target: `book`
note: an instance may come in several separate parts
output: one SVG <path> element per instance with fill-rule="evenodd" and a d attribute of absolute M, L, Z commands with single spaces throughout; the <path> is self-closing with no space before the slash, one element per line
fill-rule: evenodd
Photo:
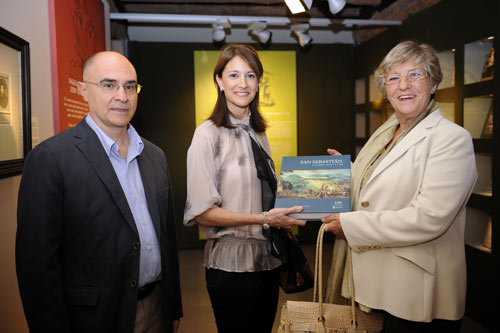
<path fill-rule="evenodd" d="M 299 213 L 289 215 L 296 218 L 306 220 L 319 220 L 323 217 L 330 215 L 337 212 L 345 212 L 350 211 L 351 179 L 351 166 L 350 155 L 326 155 L 324 156 L 311 156 L 283 157 L 277 191 L 275 206 L 277 208 L 286 208 L 294 206 L 303 206 L 303 211 Z"/>

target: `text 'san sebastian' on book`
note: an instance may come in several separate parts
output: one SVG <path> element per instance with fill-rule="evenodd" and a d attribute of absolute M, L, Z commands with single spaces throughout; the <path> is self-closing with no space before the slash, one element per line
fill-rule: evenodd
<path fill-rule="evenodd" d="M 333 213 L 350 211 L 351 179 L 351 166 L 350 155 L 336 155 L 334 156 L 326 155 L 324 156 L 311 156 L 283 157 L 277 192 L 275 207 L 283 208 L 295 206 L 302 206 L 304 210 L 300 213 L 291 215 L 297 218 L 307 220 L 318 220 Z"/>

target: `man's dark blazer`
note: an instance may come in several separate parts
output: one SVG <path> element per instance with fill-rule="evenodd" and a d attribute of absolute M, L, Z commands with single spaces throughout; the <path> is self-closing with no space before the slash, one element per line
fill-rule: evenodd
<path fill-rule="evenodd" d="M 134 328 L 138 290 L 140 247 L 139 235 L 127 200 L 107 154 L 97 136 L 84 119 L 75 127 L 65 131 L 39 144 L 27 155 L 18 200 L 18 225 L 16 241 L 16 266 L 20 292 L 30 332 L 133 332 Z M 172 201 L 166 159 L 162 150 L 143 138 L 144 148 L 138 161 L 149 210 L 160 243 L 162 273 L 161 280 L 162 313 L 167 332 L 172 332 L 172 321 L 182 316 L 178 258 Z"/>

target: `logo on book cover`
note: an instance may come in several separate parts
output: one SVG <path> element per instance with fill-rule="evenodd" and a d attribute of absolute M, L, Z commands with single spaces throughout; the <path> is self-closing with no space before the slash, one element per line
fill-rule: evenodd
<path fill-rule="evenodd" d="M 336 210 L 334 209 L 341 209 L 343 208 L 343 204 L 342 201 L 335 200 L 333 203 L 332 208 L 332 209 Z"/>

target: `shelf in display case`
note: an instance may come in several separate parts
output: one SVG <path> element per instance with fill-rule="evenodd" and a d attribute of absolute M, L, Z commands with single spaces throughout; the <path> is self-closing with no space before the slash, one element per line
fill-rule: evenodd
<path fill-rule="evenodd" d="M 466 210 L 465 242 L 466 245 L 473 247 L 479 250 L 487 253 L 491 253 L 492 243 L 491 244 L 492 234 L 492 221 L 491 217 L 488 213 L 474 208 L 468 207 Z"/>
<path fill-rule="evenodd" d="M 464 128 L 469 131 L 474 139 L 491 139 L 493 132 L 493 94 L 467 98 L 464 99 Z"/>
<path fill-rule="evenodd" d="M 473 190 L 473 194 L 485 197 L 492 197 L 492 155 L 485 153 L 475 153 L 477 172 L 478 170 L 478 178 L 474 186 Z"/>
<path fill-rule="evenodd" d="M 489 212 L 493 212 L 493 197 L 490 195 L 483 195 L 476 193 L 472 193 L 467 204 L 468 207 L 471 207 Z"/>
<path fill-rule="evenodd" d="M 467 245 L 476 249 L 480 251 L 485 252 L 491 254 L 492 250 L 492 249 L 480 244 L 467 244 Z"/>

